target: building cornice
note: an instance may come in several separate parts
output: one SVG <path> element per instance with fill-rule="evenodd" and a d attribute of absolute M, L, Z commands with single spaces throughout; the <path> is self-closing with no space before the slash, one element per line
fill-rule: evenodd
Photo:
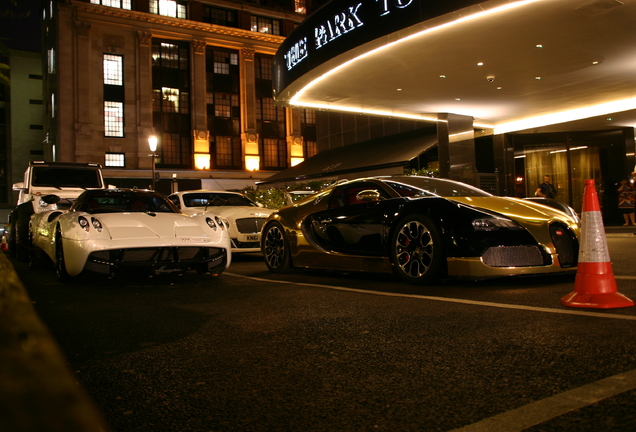
<path fill-rule="evenodd" d="M 95 15 L 144 23 L 153 28 L 162 27 L 177 28 L 186 30 L 204 32 L 210 34 L 210 36 L 221 36 L 238 38 L 280 45 L 286 37 L 254 32 L 246 30 L 187 20 L 168 17 L 147 13 L 103 6 L 71 0 L 64 3 L 75 9 L 77 13 L 85 13 L 91 15 Z"/>

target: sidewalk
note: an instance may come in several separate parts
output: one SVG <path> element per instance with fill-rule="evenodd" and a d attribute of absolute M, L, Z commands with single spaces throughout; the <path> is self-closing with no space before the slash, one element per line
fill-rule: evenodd
<path fill-rule="evenodd" d="M 605 226 L 605 232 L 607 237 L 636 237 L 636 226 L 632 225 L 630 226 L 614 225 Z"/>

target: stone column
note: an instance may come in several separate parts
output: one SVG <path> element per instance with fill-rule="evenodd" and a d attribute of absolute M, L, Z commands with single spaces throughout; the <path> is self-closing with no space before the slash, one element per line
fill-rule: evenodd
<path fill-rule="evenodd" d="M 301 126 L 299 109 L 294 109 L 290 107 L 286 107 L 286 128 L 287 156 L 288 154 L 287 161 L 289 167 L 293 166 L 302 161 L 307 157 L 304 154 L 303 143 L 304 139 L 301 133 Z"/>
<path fill-rule="evenodd" d="M 242 156 L 244 168 L 250 169 L 252 163 L 260 162 L 256 116 L 256 96 L 255 73 L 254 57 L 255 51 L 253 48 L 244 47 L 240 52 L 241 111 L 242 141 L 243 154 Z"/>
<path fill-rule="evenodd" d="M 73 110 L 75 135 L 72 140 L 74 146 L 68 146 L 64 143 L 58 143 L 60 151 L 59 160 L 66 162 L 101 162 L 101 160 L 95 160 L 92 156 L 93 134 L 102 134 L 98 142 L 102 142 L 104 129 L 103 120 L 100 122 L 96 120 L 103 117 L 103 104 L 100 110 L 95 111 L 102 116 L 91 116 L 97 108 L 92 105 L 90 80 L 92 76 L 90 66 L 91 51 L 90 46 L 91 42 L 90 37 L 91 24 L 83 21 L 75 21 L 76 45 L 74 55 L 75 60 L 73 73 L 74 79 L 70 82 L 60 76 L 60 84 L 59 93 L 60 101 L 64 98 L 71 98 L 75 101 Z M 63 115 L 61 102 L 58 115 Z M 62 121 L 58 124 L 70 124 Z M 68 86 L 73 86 L 72 91 L 71 90 Z"/>
<path fill-rule="evenodd" d="M 153 119 L 153 100 L 152 77 L 152 33 L 144 31 L 137 31 L 137 38 L 138 42 L 137 47 L 137 67 L 136 87 L 137 91 L 136 98 L 139 101 L 137 105 L 139 122 L 137 132 L 138 147 L 137 148 L 137 164 L 133 164 L 131 160 L 131 166 L 136 166 L 142 169 L 151 169 L 152 163 L 148 141 L 148 137 L 155 134 Z"/>
<path fill-rule="evenodd" d="M 206 85 L 206 42 L 201 40 L 193 40 L 192 45 L 193 51 L 190 92 L 190 96 L 192 103 L 192 110 L 191 114 L 193 129 L 195 167 L 205 166 L 209 166 L 211 160 L 209 138 L 209 132 L 207 126 Z M 200 163 L 199 159 L 205 161 Z"/>

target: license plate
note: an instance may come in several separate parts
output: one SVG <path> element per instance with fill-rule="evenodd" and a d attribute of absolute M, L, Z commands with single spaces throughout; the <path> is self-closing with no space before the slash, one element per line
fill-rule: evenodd
<path fill-rule="evenodd" d="M 246 237 L 247 241 L 260 241 L 260 235 L 249 235 L 247 236 Z"/>

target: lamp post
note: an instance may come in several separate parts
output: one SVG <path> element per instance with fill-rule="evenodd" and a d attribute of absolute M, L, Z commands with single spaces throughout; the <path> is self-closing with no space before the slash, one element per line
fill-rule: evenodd
<path fill-rule="evenodd" d="M 158 141 L 157 137 L 153 135 L 152 135 L 148 137 L 148 142 L 150 150 L 153 153 L 150 155 L 152 158 L 152 190 L 155 190 L 155 163 L 156 153 Z"/>

